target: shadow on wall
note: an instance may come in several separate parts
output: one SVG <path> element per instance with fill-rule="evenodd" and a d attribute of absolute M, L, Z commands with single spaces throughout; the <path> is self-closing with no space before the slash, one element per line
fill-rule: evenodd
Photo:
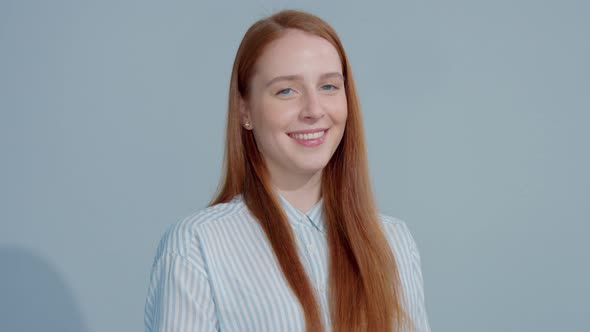
<path fill-rule="evenodd" d="M 65 332 L 70 331 L 83 332 L 88 331 L 74 297 L 71 291 L 55 269 L 40 257 L 24 249 L 11 247 L 0 247 L 0 331 L 55 331 Z"/>

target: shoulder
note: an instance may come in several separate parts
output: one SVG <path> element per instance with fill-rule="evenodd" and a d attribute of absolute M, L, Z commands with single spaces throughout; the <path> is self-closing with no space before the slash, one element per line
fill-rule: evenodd
<path fill-rule="evenodd" d="M 243 211 L 245 206 L 239 194 L 230 201 L 210 206 L 200 209 L 170 225 L 168 227 L 162 236 L 159 243 L 156 254 L 156 259 L 161 256 L 167 254 L 174 254 L 182 256 L 187 256 L 191 255 L 199 244 L 198 232 L 200 228 L 208 224 L 216 222 L 221 222 L 225 219 L 230 218 Z"/>
<path fill-rule="evenodd" d="M 405 224 L 405 221 L 399 218 L 388 215 L 381 213 L 378 214 L 381 220 L 384 224 L 393 225 L 401 224 Z"/>
<path fill-rule="evenodd" d="M 407 311 L 415 325 L 417 331 L 430 331 L 425 307 L 424 294 L 424 283 L 422 275 L 421 262 L 420 254 L 408 225 L 404 220 L 382 214 L 379 215 L 382 221 L 384 230 L 387 236 L 396 259 L 396 264 L 404 294 L 404 300 Z"/>
<path fill-rule="evenodd" d="M 396 217 L 390 216 L 379 212 L 379 217 L 382 223 L 386 235 L 390 241 L 394 241 L 397 246 L 401 245 L 412 251 L 416 251 L 416 243 L 408 226 L 405 220 Z"/>

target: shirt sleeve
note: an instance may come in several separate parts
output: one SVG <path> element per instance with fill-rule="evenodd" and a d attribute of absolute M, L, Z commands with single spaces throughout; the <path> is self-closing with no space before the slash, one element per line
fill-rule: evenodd
<path fill-rule="evenodd" d="M 426 311 L 424 291 L 424 284 L 421 265 L 421 257 L 415 241 L 408 228 L 405 223 L 401 223 L 406 232 L 410 248 L 411 263 L 410 272 L 411 278 L 410 282 L 411 284 L 409 288 L 411 291 L 408 295 L 410 303 L 410 314 L 412 317 L 417 332 L 431 332 Z"/>
<path fill-rule="evenodd" d="M 219 331 L 215 308 L 208 276 L 206 270 L 185 257 L 175 253 L 164 253 L 157 259 L 153 265 L 145 308 L 144 324 L 146 332 L 182 331 Z"/>

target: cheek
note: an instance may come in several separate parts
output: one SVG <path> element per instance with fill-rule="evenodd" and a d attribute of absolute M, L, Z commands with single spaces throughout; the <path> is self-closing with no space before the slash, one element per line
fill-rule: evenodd
<path fill-rule="evenodd" d="M 265 102 L 260 104 L 258 108 L 253 111 L 253 119 L 256 126 L 254 130 L 257 132 L 257 136 L 268 139 L 272 139 L 278 135 L 283 134 L 288 131 L 289 127 L 293 121 L 293 117 L 296 117 L 296 107 L 290 106 L 285 103 L 269 102 Z"/>
<path fill-rule="evenodd" d="M 348 110 L 347 109 L 347 101 L 345 97 L 333 101 L 330 108 L 330 115 L 332 119 L 335 124 L 342 125 L 346 122 Z"/>
<path fill-rule="evenodd" d="M 298 109 L 295 103 L 274 100 L 276 101 L 268 101 L 261 103 L 261 107 L 259 109 L 259 123 L 263 123 L 265 128 L 269 131 L 274 132 L 286 132 L 293 121 L 297 116 Z"/>

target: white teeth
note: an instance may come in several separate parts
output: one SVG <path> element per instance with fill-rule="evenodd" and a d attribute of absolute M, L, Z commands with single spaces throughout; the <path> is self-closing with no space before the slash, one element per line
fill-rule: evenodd
<path fill-rule="evenodd" d="M 316 139 L 322 137 L 325 133 L 325 131 L 320 131 L 322 132 L 318 132 L 310 134 L 290 134 L 291 137 L 298 139 L 308 140 L 312 139 Z"/>

